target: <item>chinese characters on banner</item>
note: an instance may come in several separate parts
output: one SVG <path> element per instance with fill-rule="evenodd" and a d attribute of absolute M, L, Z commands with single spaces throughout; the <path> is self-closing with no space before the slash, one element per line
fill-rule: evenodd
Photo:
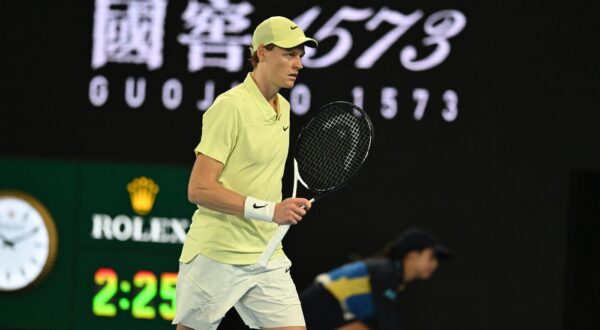
<path fill-rule="evenodd" d="M 233 73 L 242 71 L 248 46 L 251 44 L 252 30 L 258 22 L 252 22 L 249 16 L 257 9 L 250 2 L 244 1 L 233 3 L 227 0 L 189 0 L 180 17 L 179 33 L 175 36 L 165 34 L 168 0 L 96 0 L 94 20 L 92 59 L 92 70 L 98 70 L 109 63 L 145 65 L 149 71 L 160 70 L 165 58 L 171 55 L 164 47 L 165 38 L 175 37 L 178 43 L 187 47 L 187 72 L 194 73 L 210 67 Z M 373 37 L 369 45 L 362 49 L 353 61 L 354 70 L 364 71 L 376 67 L 378 62 L 407 32 L 421 24 L 425 36 L 420 40 L 406 42 L 397 55 L 399 64 L 406 70 L 419 72 L 433 69 L 443 63 L 451 54 L 451 39 L 461 33 L 466 25 L 467 19 L 461 11 L 453 9 L 443 9 L 428 15 L 419 9 L 407 14 L 385 6 L 381 8 L 342 6 L 334 10 L 333 14 L 326 13 L 323 7 L 315 5 L 292 19 L 319 42 L 327 42 L 334 45 L 323 50 L 307 48 L 303 62 L 304 66 L 317 70 L 334 67 L 349 56 L 355 45 L 355 39 L 360 38 L 362 47 L 366 36 Z M 125 103 L 132 108 L 142 107 L 146 98 L 146 79 L 142 77 L 127 77 L 125 84 Z M 183 96 L 183 85 L 178 78 L 170 78 L 164 82 L 161 95 L 163 106 L 169 110 L 179 109 Z M 391 86 L 383 86 L 380 95 L 380 115 L 386 119 L 395 118 L 398 111 L 398 88 Z M 97 107 L 103 106 L 109 97 L 108 78 L 102 75 L 96 75 L 90 80 L 89 95 L 91 104 Z M 303 115 L 311 108 L 310 87 L 303 84 L 298 84 L 291 90 L 290 99 L 295 114 Z M 446 106 L 439 113 L 446 122 L 453 122 L 458 116 L 458 94 L 452 89 L 447 89 L 440 97 Z M 422 119 L 431 96 L 428 88 L 413 88 L 412 98 L 415 103 L 412 117 L 417 121 Z M 215 98 L 215 79 L 206 79 L 204 86 L 204 98 L 196 102 L 197 109 L 205 111 Z M 351 90 L 353 101 L 361 107 L 364 102 L 364 87 L 355 85 Z M 359 36 L 356 31 L 357 26 L 361 28 Z M 318 27 L 316 20 L 324 23 Z"/>

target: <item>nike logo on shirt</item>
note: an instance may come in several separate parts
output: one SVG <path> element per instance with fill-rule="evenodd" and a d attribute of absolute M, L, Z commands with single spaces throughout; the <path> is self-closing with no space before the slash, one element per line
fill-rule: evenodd
<path fill-rule="evenodd" d="M 288 131 L 286 130 L 290 127 L 288 125 L 287 127 L 283 127 L 283 131 Z"/>

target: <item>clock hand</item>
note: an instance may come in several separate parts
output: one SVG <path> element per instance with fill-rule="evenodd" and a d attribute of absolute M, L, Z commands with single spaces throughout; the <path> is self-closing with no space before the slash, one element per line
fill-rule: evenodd
<path fill-rule="evenodd" d="M 35 227 L 34 229 L 15 238 L 13 238 L 11 243 L 14 245 L 15 244 L 19 242 L 27 239 L 35 234 L 39 229 L 39 227 Z"/>
<path fill-rule="evenodd" d="M 11 241 L 6 238 L 1 234 L 0 235 L 0 240 L 2 240 L 2 241 L 5 246 L 12 247 L 14 246 L 14 242 Z"/>

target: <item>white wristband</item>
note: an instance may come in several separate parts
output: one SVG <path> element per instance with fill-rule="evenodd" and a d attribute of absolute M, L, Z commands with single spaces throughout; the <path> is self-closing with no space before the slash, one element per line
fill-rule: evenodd
<path fill-rule="evenodd" d="M 244 210 L 244 215 L 246 219 L 266 221 L 267 222 L 272 222 L 275 208 L 275 203 L 267 201 L 257 199 L 251 196 L 247 196 L 245 201 Z"/>

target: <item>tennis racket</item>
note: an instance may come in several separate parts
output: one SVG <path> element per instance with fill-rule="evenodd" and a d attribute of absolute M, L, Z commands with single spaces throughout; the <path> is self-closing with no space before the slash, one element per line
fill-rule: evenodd
<path fill-rule="evenodd" d="M 301 130 L 294 152 L 294 181 L 292 197 L 296 196 L 298 182 L 315 195 L 311 200 L 311 203 L 344 186 L 353 178 L 363 166 L 366 160 L 374 138 L 374 130 L 370 119 L 364 110 L 351 103 L 340 101 L 336 101 L 323 106 L 318 111 Z M 280 225 L 259 259 L 258 264 L 266 267 L 272 255 L 289 229 L 290 225 Z"/>

